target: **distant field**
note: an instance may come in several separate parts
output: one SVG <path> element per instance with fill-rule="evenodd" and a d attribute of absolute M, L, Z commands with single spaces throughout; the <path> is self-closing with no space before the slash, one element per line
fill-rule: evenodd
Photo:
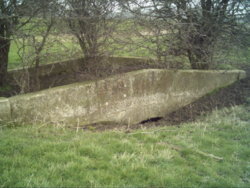
<path fill-rule="evenodd" d="M 71 39 L 73 38 L 72 37 L 64 36 L 58 37 L 51 37 L 51 38 L 47 44 L 42 52 L 41 57 L 41 63 L 44 64 L 54 62 L 62 61 L 64 60 L 76 58 L 81 56 L 81 53 L 80 48 L 76 41 Z M 33 54 L 34 54 L 33 50 L 35 50 L 31 47 L 27 47 L 25 56 L 23 58 L 23 62 L 21 57 L 18 52 L 20 48 L 20 44 L 13 42 L 12 41 L 9 55 L 9 64 L 8 69 L 11 69 L 20 67 L 28 65 L 32 65 L 30 62 L 31 59 Z"/>
<path fill-rule="evenodd" d="M 117 25 L 117 30 L 114 34 L 113 38 L 108 42 L 110 42 L 104 50 L 115 56 L 130 57 L 144 57 L 157 59 L 156 55 L 157 48 L 156 44 L 151 41 L 158 41 L 162 46 L 158 46 L 160 51 L 166 50 L 169 46 L 168 44 L 160 43 L 168 36 L 159 36 L 159 38 L 153 35 L 152 31 L 147 28 L 133 24 L 134 20 L 132 19 L 128 19 L 124 20 L 115 20 L 109 24 Z M 62 34 L 65 33 L 69 33 L 65 24 L 62 20 L 57 20 L 55 27 L 50 36 L 42 53 L 42 63 L 49 63 L 69 59 L 76 58 L 82 55 L 78 42 L 74 36 L 69 34 Z M 229 50 L 225 49 L 217 49 L 214 61 L 218 63 L 217 68 L 224 69 L 231 69 L 238 68 L 243 64 L 249 65 L 250 61 L 250 48 L 242 50 L 237 45 Z M 30 55 L 34 49 L 31 47 L 26 47 L 26 56 L 22 58 L 18 55 L 22 54 L 20 50 L 21 41 L 16 41 L 12 40 L 9 56 L 9 69 L 30 65 Z M 41 36 L 41 32 L 45 29 L 43 25 L 38 23 L 42 22 L 38 19 L 34 19 L 33 21 L 25 25 L 22 29 L 25 31 L 31 28 L 33 32 Z M 181 62 L 189 66 L 188 58 L 181 56 L 175 56 L 168 54 L 167 58 L 164 61 L 179 63 Z M 134 30 L 138 31 L 145 36 L 144 37 L 140 37 L 133 32 Z M 167 34 L 167 30 L 163 30 L 162 33 Z"/>
<path fill-rule="evenodd" d="M 250 149 L 249 105 L 221 109 L 195 122 L 176 126 L 159 127 L 155 128 L 134 130 L 126 133 L 126 130 L 113 130 L 102 132 L 76 131 L 61 127 L 47 126 L 24 126 L 6 127 L 8 124 L 2 124 L 0 131 L 0 187 L 73 187 L 77 186 L 92 187 L 250 187 L 250 181 Z"/>
<path fill-rule="evenodd" d="M 76 40 L 72 40 L 72 37 L 61 36 L 57 38 L 57 42 L 53 42 L 47 45 L 42 53 L 42 64 L 47 63 L 55 62 L 81 57 L 82 53 L 78 44 Z M 135 39 L 137 45 L 131 44 L 113 43 L 109 47 L 108 51 L 114 56 L 127 57 L 136 57 L 151 58 L 156 59 L 156 54 L 152 53 L 151 49 L 155 46 L 149 42 L 144 43 L 140 39 Z M 240 50 L 235 48 L 231 51 L 223 52 L 216 55 L 214 61 L 217 62 L 217 68 L 222 69 L 230 69 L 241 68 L 242 65 L 248 66 L 250 62 L 250 50 Z M 22 64 L 22 60 L 18 54 L 18 46 L 16 43 L 12 42 L 10 51 L 9 56 L 9 64 L 8 68 L 11 69 L 20 67 L 30 65 L 30 63 L 26 57 L 23 58 L 24 60 Z M 181 62 L 189 66 L 188 59 L 183 56 L 173 56 L 169 55 L 165 61 L 172 62 Z M 30 48 L 31 54 L 32 52 L 32 48 Z"/>
<path fill-rule="evenodd" d="M 82 56 L 81 50 L 79 46 L 77 41 L 71 36 L 70 37 L 66 35 L 66 36 L 57 37 L 57 42 L 50 44 L 48 44 L 42 54 L 42 63 L 47 63 L 55 61 L 60 61 L 68 59 L 76 58 L 80 56 Z M 111 54 L 116 56 L 131 57 L 143 57 L 154 58 L 154 54 L 150 53 L 148 49 L 142 48 L 138 48 L 137 46 L 133 45 L 129 45 L 117 44 L 112 42 L 112 45 L 109 45 L 109 49 L 104 49 L 110 51 Z M 22 61 L 21 57 L 18 54 L 19 47 L 17 43 L 13 42 L 12 42 L 9 55 L 9 69 L 17 68 L 18 67 L 23 67 L 21 66 L 26 64 L 25 63 L 21 63 Z M 32 47 L 29 48 L 31 55 L 32 53 Z M 148 43 L 146 44 L 152 47 L 153 47 L 153 45 Z M 140 43 L 141 41 L 136 40 Z M 24 57 L 24 61 L 26 60 Z"/>

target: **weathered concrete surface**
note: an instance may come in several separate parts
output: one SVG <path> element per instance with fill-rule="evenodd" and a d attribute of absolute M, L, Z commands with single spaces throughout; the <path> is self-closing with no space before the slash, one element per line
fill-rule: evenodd
<path fill-rule="evenodd" d="M 0 107 L 0 117 L 5 116 L 10 118 L 15 121 L 29 123 L 33 123 L 66 124 L 74 126 L 102 122 L 118 122 L 132 124 L 154 117 L 160 117 L 192 102 L 204 95 L 217 89 L 228 85 L 246 76 L 244 71 L 199 71 L 189 70 L 175 71 L 155 69 L 142 70 L 131 72 L 115 76 L 102 80 L 67 85 L 29 94 L 12 97 L 7 100 L 3 99 Z M 11 112 L 10 116 L 7 112 Z"/>
<path fill-rule="evenodd" d="M 79 69 L 81 65 L 84 60 L 81 58 L 77 59 L 74 59 L 60 62 L 47 64 L 43 65 L 40 65 L 39 70 L 39 76 L 53 75 L 57 75 L 62 73 L 65 72 L 69 72 L 67 73 L 73 72 L 79 70 Z M 8 77 L 12 78 L 15 76 L 21 75 L 25 72 L 29 72 L 30 74 L 34 74 L 35 70 L 35 68 L 33 67 L 29 67 L 25 69 L 21 68 L 19 68 L 8 71 Z"/>
<path fill-rule="evenodd" d="M 84 60 L 84 58 L 79 58 L 77 59 L 73 59 L 60 62 L 52 63 L 48 64 L 40 65 L 39 70 L 39 76 L 42 77 L 48 75 L 58 75 L 65 72 L 69 73 L 79 71 L 80 67 L 85 68 L 88 66 L 88 61 Z M 149 63 L 152 62 L 148 59 L 131 57 L 107 57 L 107 60 L 112 68 L 113 69 L 117 69 L 121 66 L 128 65 L 126 66 L 140 65 L 145 67 L 145 63 Z M 13 77 L 17 77 L 25 72 L 29 72 L 30 74 L 34 74 L 36 68 L 32 67 L 28 67 L 30 68 L 22 69 L 24 68 L 19 68 L 8 71 L 8 76 L 11 80 Z"/>
<path fill-rule="evenodd" d="M 11 112 L 9 100 L 6 98 L 0 97 L 0 121 L 9 120 L 11 119 Z"/>

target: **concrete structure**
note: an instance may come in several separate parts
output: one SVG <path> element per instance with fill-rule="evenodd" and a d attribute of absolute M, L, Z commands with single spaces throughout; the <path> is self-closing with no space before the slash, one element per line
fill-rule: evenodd
<path fill-rule="evenodd" d="M 0 98 L 0 118 L 25 123 L 37 123 L 60 124 L 65 124 L 75 126 L 104 122 L 112 122 L 134 124 L 153 117 L 159 117 L 178 109 L 215 90 L 229 85 L 236 81 L 245 77 L 245 72 L 236 70 L 234 71 L 215 71 L 181 70 L 176 71 L 157 69 L 148 69 L 146 70 L 140 70 L 118 75 L 101 80 L 72 84 L 45 90 L 39 92 L 16 96 L 9 98 Z"/>
<path fill-rule="evenodd" d="M 77 59 L 73 59 L 65 61 L 53 63 L 45 64 L 39 66 L 39 76 L 41 77 L 51 75 L 59 75 L 63 73 L 70 73 L 79 71 L 80 68 L 86 69 L 89 65 L 90 62 L 83 59 L 85 58 L 79 58 Z M 117 69 L 125 67 L 123 66 L 132 67 L 133 70 L 137 67 L 145 67 L 145 63 L 147 65 L 151 63 L 152 63 L 152 61 L 148 59 L 139 58 L 131 57 L 108 57 L 107 60 L 112 68 L 114 72 L 116 68 Z M 8 77 L 13 80 L 13 76 L 22 74 L 25 72 L 29 72 L 30 74 L 34 74 L 35 70 L 35 68 L 33 67 L 29 67 L 24 70 L 23 68 L 19 68 L 8 71 Z M 156 63 L 153 63 L 153 67 L 154 65 Z"/>

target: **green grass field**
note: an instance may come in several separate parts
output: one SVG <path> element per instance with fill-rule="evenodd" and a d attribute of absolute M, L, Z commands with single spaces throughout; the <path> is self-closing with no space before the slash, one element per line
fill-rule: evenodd
<path fill-rule="evenodd" d="M 109 23 L 117 27 L 111 38 L 109 38 L 109 44 L 104 47 L 105 54 L 111 54 L 115 56 L 152 58 L 157 59 L 157 51 L 163 53 L 169 48 L 169 44 L 160 43 L 159 41 L 165 41 L 167 37 L 172 37 L 170 36 L 156 36 L 150 35 L 151 30 L 146 27 L 133 24 L 135 20 L 131 19 L 127 19 L 123 20 L 114 20 Z M 64 34 L 69 33 L 69 29 L 67 29 L 67 23 L 59 19 L 54 26 L 49 36 L 46 41 L 46 43 L 41 55 L 41 64 L 43 64 L 77 58 L 84 56 L 80 49 L 77 39 L 71 34 Z M 25 40 L 26 52 L 25 57 L 21 58 L 19 55 L 21 54 L 20 48 L 23 44 L 22 38 L 14 38 L 11 44 L 9 55 L 9 61 L 8 68 L 10 69 L 19 68 L 25 66 L 32 66 L 32 61 L 30 62 L 29 56 L 34 56 L 34 46 L 38 44 L 44 34 L 46 27 L 41 19 L 34 18 L 20 30 L 25 33 L 30 30 L 32 35 L 36 35 L 36 43 L 32 42 L 31 38 L 23 38 Z M 219 65 L 215 68 L 226 69 L 231 69 L 240 68 L 239 64 L 249 64 L 250 56 L 250 49 L 239 49 L 239 46 L 231 46 L 230 49 L 215 49 L 216 54 L 214 61 Z M 166 59 L 161 61 L 176 62 L 181 62 L 189 65 L 188 57 L 168 55 Z M 133 32 L 136 26 L 136 31 L 139 31 L 145 34 L 144 37 L 140 37 Z M 155 43 L 161 44 L 158 47 Z M 28 18 L 23 17 L 23 21 Z"/>
<path fill-rule="evenodd" d="M 171 126 L 137 130 L 127 133 L 123 130 L 113 130 L 102 132 L 81 131 L 77 132 L 66 128 L 50 126 L 22 126 L 8 127 L 2 123 L 0 131 L 0 187 L 78 187 L 195 187 L 250 187 L 250 121 L 249 106 L 244 105 L 215 111 L 207 116 L 201 118 L 195 122 L 176 126 Z"/>
<path fill-rule="evenodd" d="M 53 36 L 51 40 L 46 46 L 41 55 L 41 64 L 44 64 L 82 57 L 83 57 L 82 53 L 78 44 L 76 40 L 71 37 L 73 36 L 60 36 L 55 39 Z M 149 42 L 145 42 L 140 39 L 134 39 L 135 44 L 122 44 L 114 43 L 110 44 L 108 48 L 103 50 L 108 50 L 111 54 L 115 56 L 126 57 L 134 57 L 151 58 L 156 59 L 156 54 L 152 50 L 146 49 L 148 48 L 155 49 L 155 45 Z M 214 61 L 218 69 L 240 69 L 242 65 L 249 65 L 250 55 L 250 49 L 240 50 L 236 48 L 232 48 L 232 50 L 226 52 L 220 53 L 216 55 Z M 9 70 L 26 66 L 32 66 L 32 62 L 29 62 L 28 58 L 24 57 L 24 63 L 18 53 L 18 44 L 12 42 L 9 54 L 9 61 L 8 68 Z M 189 68 L 189 62 L 187 58 L 183 56 L 175 56 L 169 55 L 166 60 L 168 62 L 173 62 L 184 63 L 186 68 Z M 28 50 L 32 51 L 32 47 Z M 50 42 L 54 40 L 57 42 Z"/>
<path fill-rule="evenodd" d="M 63 61 L 68 59 L 72 59 L 81 57 L 82 55 L 80 48 L 77 42 L 70 37 L 66 36 L 62 37 L 56 37 L 52 36 L 47 44 L 41 54 L 41 64 L 45 64 L 54 62 Z M 12 42 L 11 45 L 9 55 L 9 60 L 8 69 L 12 69 L 19 68 L 25 66 L 31 66 L 33 65 L 31 64 L 35 62 L 29 61 L 33 58 L 29 58 L 34 54 L 33 50 L 35 50 L 31 47 L 27 47 L 26 50 L 26 56 L 23 57 L 23 61 L 19 54 L 23 54 L 21 53 L 18 54 L 18 50 L 20 49 L 20 45 L 16 42 Z"/>

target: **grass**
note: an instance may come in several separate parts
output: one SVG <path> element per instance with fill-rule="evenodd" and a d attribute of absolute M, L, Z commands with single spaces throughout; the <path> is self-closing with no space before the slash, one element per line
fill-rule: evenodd
<path fill-rule="evenodd" d="M 250 63 L 250 48 L 240 49 L 238 47 L 234 46 L 230 48 L 232 49 L 230 50 L 225 50 L 221 52 L 217 52 L 220 54 L 217 56 L 215 56 L 215 61 L 217 64 L 217 68 L 220 69 L 226 70 L 229 69 L 240 69 L 243 67 L 249 67 Z"/>
<path fill-rule="evenodd" d="M 81 56 L 81 53 L 80 48 L 76 41 L 71 38 L 73 37 L 67 36 L 49 36 L 51 37 L 47 40 L 49 41 L 44 48 L 44 49 L 41 54 L 41 64 L 45 64 L 54 62 L 63 61 L 68 59 L 77 58 Z M 9 57 L 9 61 L 8 68 L 9 70 L 22 67 L 23 66 L 27 65 L 31 66 L 33 62 L 29 62 L 28 58 L 24 57 L 24 61 L 22 64 L 22 59 L 18 54 L 19 46 L 18 41 L 14 42 L 13 40 L 10 47 Z M 31 47 L 27 47 L 26 50 L 26 56 L 30 57 L 29 56 L 29 54 L 35 55 L 33 51 L 32 53 L 33 48 Z"/>
<path fill-rule="evenodd" d="M 75 58 L 82 57 L 82 53 L 78 44 L 76 40 L 69 36 L 52 36 L 47 45 L 43 51 L 42 55 L 42 64 L 45 64 L 53 62 L 63 61 L 69 59 Z M 156 49 L 155 45 L 149 41 L 144 41 L 140 39 L 134 38 L 133 39 L 136 44 L 122 44 L 114 43 L 107 48 L 110 52 L 114 53 L 113 55 L 117 56 L 126 57 L 134 57 L 151 58 L 156 59 L 156 55 L 152 49 Z M 222 52 L 215 57 L 214 61 L 217 69 L 240 69 L 242 65 L 249 66 L 250 53 L 249 49 L 241 50 L 235 48 L 231 50 L 226 52 Z M 18 45 L 14 42 L 12 42 L 9 54 L 9 60 L 8 69 L 13 69 L 18 68 L 23 66 L 24 64 L 18 54 Z M 169 55 L 167 58 L 167 62 L 171 62 L 185 64 L 185 67 L 190 67 L 188 59 L 183 56 L 175 56 Z M 23 59 L 27 62 L 27 57 Z M 32 63 L 28 62 L 28 66 Z M 57 42 L 50 42 L 55 41 Z"/>
<path fill-rule="evenodd" d="M 127 133 L 122 130 L 99 132 L 81 131 L 77 132 L 64 128 L 49 126 L 45 127 L 33 126 L 25 126 L 6 128 L 3 124 L 0 130 L 0 187 L 32 187 L 36 186 L 47 187 L 74 187 L 78 186 L 87 187 L 165 187 L 250 187 L 250 122 L 249 106 L 237 106 L 235 107 L 218 110 L 196 122 L 185 124 L 178 127 L 174 126 L 137 130 Z"/>

